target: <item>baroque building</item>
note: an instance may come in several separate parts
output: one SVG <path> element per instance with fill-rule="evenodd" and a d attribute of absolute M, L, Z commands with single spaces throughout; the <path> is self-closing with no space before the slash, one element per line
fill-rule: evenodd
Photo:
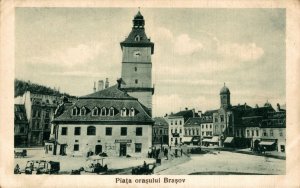
<path fill-rule="evenodd" d="M 63 103 L 57 111 L 57 116 L 53 121 L 54 128 L 52 133 L 55 138 L 55 142 L 51 142 L 47 144 L 47 151 L 55 154 L 64 155 L 83 156 L 90 152 L 97 154 L 104 152 L 111 156 L 146 156 L 148 149 L 152 143 L 152 130 L 153 122 L 149 110 L 136 99 L 130 96 L 119 88 L 117 84 L 108 88 L 85 96 L 79 97 L 77 101 L 73 103 Z"/>

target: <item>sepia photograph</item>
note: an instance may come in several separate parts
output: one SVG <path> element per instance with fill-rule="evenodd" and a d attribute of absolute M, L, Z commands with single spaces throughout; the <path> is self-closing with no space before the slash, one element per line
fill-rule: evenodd
<path fill-rule="evenodd" d="M 15 173 L 36 174 L 156 174 L 183 175 L 278 174 L 285 174 L 286 122 L 285 83 L 285 9 L 158 9 L 138 7 L 134 9 L 124 8 L 17 8 L 15 14 L 16 61 L 15 76 L 15 120 L 14 125 Z"/>
<path fill-rule="evenodd" d="M 35 6 L 20 3 L 13 6 L 12 39 L 8 45 L 13 62 L 6 61 L 7 68 L 1 65 L 1 90 L 8 88 L 0 101 L 10 108 L 6 111 L 1 109 L 1 124 L 6 121 L 10 131 L 2 126 L 1 133 L 1 148 L 8 161 L 2 172 L 7 178 L 1 187 L 26 186 L 49 186 L 77 185 L 113 187 L 118 186 L 204 186 L 213 187 L 230 186 L 232 180 L 254 186 L 263 185 L 277 186 L 274 180 L 278 180 L 283 185 L 287 185 L 287 177 L 300 175 L 291 170 L 292 165 L 299 165 L 297 161 L 299 140 L 299 131 L 295 106 L 298 100 L 295 88 L 297 73 L 295 63 L 291 58 L 291 54 L 298 55 L 296 48 L 290 51 L 291 41 L 299 42 L 291 35 L 290 9 L 276 5 L 247 7 L 213 6 L 180 6 L 176 4 L 158 7 L 139 3 L 122 6 L 112 4 L 101 6 L 95 4 L 67 6 Z M 6 72 L 11 79 L 2 79 Z M 4 81 L 11 86 L 3 86 Z M 11 115 L 4 115 L 8 110 Z"/>

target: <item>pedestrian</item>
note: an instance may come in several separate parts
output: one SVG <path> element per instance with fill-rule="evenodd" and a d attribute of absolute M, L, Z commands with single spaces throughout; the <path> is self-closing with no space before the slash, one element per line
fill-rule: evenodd
<path fill-rule="evenodd" d="M 183 151 L 182 147 L 180 151 L 181 153 L 181 157 L 183 153 Z"/>
<path fill-rule="evenodd" d="M 165 155 L 168 161 L 168 151 L 169 150 L 165 149 Z"/>
<path fill-rule="evenodd" d="M 20 168 L 18 164 L 17 164 L 14 169 L 14 174 L 20 174 Z"/>
<path fill-rule="evenodd" d="M 144 170 L 145 169 L 147 168 L 147 164 L 146 161 L 144 161 L 143 166 Z"/>

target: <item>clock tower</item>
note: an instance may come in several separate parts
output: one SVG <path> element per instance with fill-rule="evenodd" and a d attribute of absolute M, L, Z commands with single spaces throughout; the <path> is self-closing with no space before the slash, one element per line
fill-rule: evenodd
<path fill-rule="evenodd" d="M 130 95 L 136 98 L 145 106 L 151 111 L 152 109 L 152 96 L 154 93 L 154 89 L 152 85 L 152 67 L 151 56 L 154 52 L 154 43 L 149 40 L 151 39 L 146 36 L 144 25 L 145 25 L 145 21 L 139 10 L 138 13 L 134 16 L 132 29 L 128 37 L 124 41 L 120 43 L 122 51 L 122 71 L 121 76 L 122 80 L 121 89 L 125 91 Z"/>

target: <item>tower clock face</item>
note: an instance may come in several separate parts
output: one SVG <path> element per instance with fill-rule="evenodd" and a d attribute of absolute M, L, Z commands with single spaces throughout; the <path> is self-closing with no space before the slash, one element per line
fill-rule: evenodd
<path fill-rule="evenodd" d="M 136 57 L 137 57 L 141 56 L 141 52 L 138 50 L 137 50 L 133 52 L 133 56 Z"/>

